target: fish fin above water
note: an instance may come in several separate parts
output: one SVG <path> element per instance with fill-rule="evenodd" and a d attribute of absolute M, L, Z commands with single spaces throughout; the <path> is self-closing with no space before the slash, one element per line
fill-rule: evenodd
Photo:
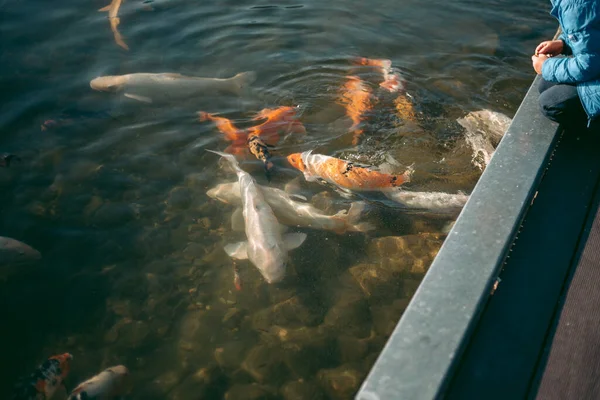
<path fill-rule="evenodd" d="M 243 215 L 243 212 L 241 207 L 239 207 L 232 213 L 231 218 L 231 226 L 233 231 L 244 231 L 245 229 L 245 223 Z"/>
<path fill-rule="evenodd" d="M 283 236 L 284 245 L 288 251 L 297 248 L 304 242 L 307 237 L 308 236 L 304 233 L 288 233 Z"/>
<path fill-rule="evenodd" d="M 245 242 L 232 243 L 225 246 L 224 247 L 225 252 L 232 258 L 237 259 L 243 260 L 248 258 L 247 250 L 248 242 L 244 241 Z"/>
<path fill-rule="evenodd" d="M 257 80 L 257 76 L 256 72 L 252 71 L 245 72 L 239 73 L 230 79 L 232 86 L 231 91 L 238 95 L 242 94 L 247 87 Z"/>
<path fill-rule="evenodd" d="M 111 4 L 108 5 L 98 10 L 100 12 L 108 12 L 110 10 L 111 6 Z"/>
<path fill-rule="evenodd" d="M 143 96 L 133 94 L 129 93 L 124 93 L 124 96 L 128 98 L 134 99 L 139 101 L 147 103 L 151 103 L 153 102 L 151 98 Z"/>

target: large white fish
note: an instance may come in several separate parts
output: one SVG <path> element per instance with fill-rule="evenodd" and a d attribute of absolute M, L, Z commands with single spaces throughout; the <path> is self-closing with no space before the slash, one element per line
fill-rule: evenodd
<path fill-rule="evenodd" d="M 251 84 L 256 78 L 256 74 L 250 71 L 241 73 L 227 79 L 186 76 L 178 73 L 137 73 L 121 75 L 97 77 L 90 82 L 91 88 L 98 91 L 117 93 L 123 93 L 126 97 L 147 103 L 151 103 L 155 101 L 170 101 L 183 100 L 197 96 L 204 96 L 211 95 L 217 92 L 226 92 L 236 94 L 240 94 L 244 88 Z"/>
<path fill-rule="evenodd" d="M 125 387 L 125 381 L 129 374 L 128 369 L 122 365 L 112 367 L 108 368 L 97 375 L 78 385 L 71 393 L 67 400 L 84 400 L 88 399 L 103 400 L 111 400 L 123 394 Z"/>
<path fill-rule="evenodd" d="M 13 274 L 19 272 L 19 268 L 25 264 L 29 264 L 41 259 L 41 254 L 36 250 L 30 246 L 24 243 L 14 239 L 6 237 L 0 237 L 0 279 L 4 279 Z"/>
<path fill-rule="evenodd" d="M 371 231 L 375 228 L 372 224 L 366 222 L 358 223 L 365 205 L 365 202 L 353 202 L 348 211 L 344 210 L 334 215 L 327 215 L 309 203 L 296 202 L 292 197 L 302 197 L 295 195 L 291 195 L 280 189 L 263 186 L 259 186 L 260 190 L 271 207 L 278 221 L 284 225 L 306 227 L 316 229 L 333 231 L 340 234 L 350 231 L 359 232 Z M 239 181 L 220 184 L 206 192 L 209 197 L 236 206 L 242 206 Z M 237 223 L 233 216 L 232 222 Z M 237 213 L 233 214 L 238 217 Z"/>
<path fill-rule="evenodd" d="M 469 113 L 464 117 L 456 120 L 465 130 L 465 139 L 468 145 L 472 148 L 473 154 L 472 163 L 482 170 L 488 165 L 496 148 L 512 121 L 512 119 L 501 113 L 485 109 L 484 110 L 474 111 Z"/>
<path fill-rule="evenodd" d="M 426 210 L 442 214 L 459 214 L 467 201 L 469 196 L 463 193 L 454 194 L 441 192 L 415 192 L 402 190 L 391 192 L 384 192 L 384 195 L 392 200 L 401 204 L 408 208 Z"/>
<path fill-rule="evenodd" d="M 245 231 L 248 241 L 225 246 L 226 253 L 234 259 L 248 259 L 258 268 L 265 280 L 269 283 L 275 283 L 281 281 L 285 275 L 288 251 L 300 246 L 306 238 L 306 233 L 290 233 L 282 236 L 279 224 L 272 210 L 252 176 L 241 169 L 234 155 L 208 150 L 226 159 L 232 166 L 236 172 L 240 188 L 240 194 L 245 225 Z"/>

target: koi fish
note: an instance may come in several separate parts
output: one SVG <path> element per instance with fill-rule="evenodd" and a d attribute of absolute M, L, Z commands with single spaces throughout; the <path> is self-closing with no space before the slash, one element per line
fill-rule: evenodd
<path fill-rule="evenodd" d="M 88 399 L 107 400 L 113 399 L 118 396 L 122 395 L 125 389 L 125 382 L 129 374 L 128 370 L 123 364 L 105 369 L 100 373 L 80 384 L 72 391 L 67 400 L 84 400 Z"/>
<path fill-rule="evenodd" d="M 50 400 L 59 387 L 63 386 L 63 381 L 68 375 L 70 368 L 69 364 L 73 357 L 68 353 L 52 356 L 43 363 L 37 367 L 35 371 L 27 377 L 22 379 L 18 384 L 13 395 L 12 400 Z"/>
<path fill-rule="evenodd" d="M 416 113 L 414 109 L 413 104 L 409 97 L 405 94 L 402 94 L 394 100 L 394 104 L 396 109 L 396 114 L 401 120 L 406 121 L 416 122 Z"/>
<path fill-rule="evenodd" d="M 118 30 L 118 26 L 120 23 L 120 19 L 118 16 L 118 12 L 123 1 L 124 0 L 113 0 L 108 6 L 104 7 L 99 10 L 101 12 L 108 12 L 108 17 L 110 22 L 111 30 L 113 34 L 116 44 L 126 50 L 130 50 L 128 46 L 124 41 L 121 34 Z"/>
<path fill-rule="evenodd" d="M 288 156 L 287 158 L 291 165 L 303 173 L 307 181 L 317 181 L 321 179 L 332 184 L 345 191 L 384 191 L 395 190 L 403 184 L 410 181 L 412 170 L 408 169 L 402 174 L 389 174 L 362 167 L 356 166 L 351 162 L 328 156 L 319 154 L 312 154 L 312 150 L 301 153 L 295 153 Z"/>
<path fill-rule="evenodd" d="M 10 165 L 13 160 L 20 161 L 22 160 L 17 156 L 13 154 L 5 153 L 1 154 L 0 155 L 0 167 L 10 167 Z"/>
<path fill-rule="evenodd" d="M 391 192 L 384 192 L 384 195 L 390 199 L 403 205 L 408 208 L 415 209 L 421 209 L 443 214 L 458 214 L 462 209 L 468 200 L 469 196 L 463 193 L 454 194 L 441 192 L 415 192 L 402 190 Z"/>
<path fill-rule="evenodd" d="M 384 89 L 392 93 L 397 92 L 404 88 L 404 81 L 399 73 L 399 72 L 393 70 L 391 60 L 387 59 L 378 59 L 360 58 L 360 57 L 353 60 L 353 64 L 376 67 L 381 74 L 383 79 L 379 86 Z"/>
<path fill-rule="evenodd" d="M 224 135 L 225 139 L 232 142 L 232 148 L 241 148 L 245 147 L 246 143 L 247 133 L 245 130 L 238 129 L 234 124 L 232 120 L 223 117 L 219 117 L 209 113 L 200 111 L 198 114 L 200 122 L 209 121 L 214 122 L 217 129 Z"/>
<path fill-rule="evenodd" d="M 104 92 L 121 93 L 126 97 L 147 103 L 152 103 L 156 100 L 169 101 L 179 101 L 197 96 L 211 95 L 215 92 L 226 92 L 239 95 L 244 88 L 256 80 L 256 74 L 252 72 L 242 72 L 231 78 L 224 79 L 187 76 L 176 73 L 137 73 L 122 75 L 97 77 L 90 82 L 91 89 Z"/>
<path fill-rule="evenodd" d="M 32 264 L 41 259 L 41 255 L 39 251 L 24 243 L 14 239 L 6 237 L 0 237 L 0 279 L 4 280 L 10 276 L 20 272 L 23 272 L 21 267 Z"/>
<path fill-rule="evenodd" d="M 367 222 L 359 223 L 360 218 L 365 206 L 365 202 L 353 202 L 348 211 L 344 210 L 334 215 L 327 215 L 309 203 L 296 202 L 292 197 L 301 198 L 297 195 L 291 195 L 280 189 L 258 185 L 265 199 L 273 211 L 278 221 L 285 225 L 332 231 L 339 234 L 347 232 L 366 232 L 374 229 L 373 225 Z M 222 202 L 236 206 L 242 206 L 241 200 L 240 187 L 238 182 L 220 184 L 208 190 L 207 195 Z M 232 225 L 240 226 L 239 221 L 233 221 L 240 216 L 235 212 L 232 216 Z"/>
<path fill-rule="evenodd" d="M 297 133 L 302 134 L 306 133 L 306 129 L 301 122 L 297 120 L 296 111 L 297 113 L 297 107 L 284 106 L 273 109 L 266 108 L 260 111 L 252 120 L 259 120 L 266 119 L 266 121 L 259 125 L 249 128 L 249 134 L 260 136 L 268 145 L 274 145 L 278 143 L 279 139 L 279 133 Z"/>
<path fill-rule="evenodd" d="M 250 151 L 257 159 L 263 162 L 266 176 L 269 182 L 271 179 L 271 173 L 274 168 L 274 164 L 270 161 L 271 159 L 271 155 L 267 144 L 263 141 L 261 137 L 256 135 L 249 135 L 248 137 L 247 144 Z"/>
<path fill-rule="evenodd" d="M 363 134 L 363 130 L 359 128 L 361 121 L 362 123 L 364 113 L 371 108 L 371 92 L 367 85 L 358 76 L 348 76 L 345 84 L 344 85 L 341 97 L 337 103 L 345 107 L 347 116 L 352 120 L 352 125 L 349 130 L 354 133 L 352 144 L 354 145 L 358 144 L 359 137 Z"/>
<path fill-rule="evenodd" d="M 258 269 L 268 283 L 275 283 L 280 281 L 284 278 L 288 256 L 288 251 L 299 247 L 306 238 L 306 233 L 290 233 L 282 235 L 276 218 L 271 208 L 266 201 L 263 194 L 252 176 L 241 169 L 235 157 L 229 154 L 208 150 L 226 159 L 236 171 L 240 188 L 240 194 L 245 225 L 245 231 L 248 241 L 226 245 L 224 249 L 229 256 L 235 259 L 249 259 Z"/>
<path fill-rule="evenodd" d="M 239 269 L 237 265 L 237 264 L 234 263 L 234 287 L 235 287 L 237 291 L 241 291 L 243 288 L 243 286 L 240 274 L 239 273 Z"/>

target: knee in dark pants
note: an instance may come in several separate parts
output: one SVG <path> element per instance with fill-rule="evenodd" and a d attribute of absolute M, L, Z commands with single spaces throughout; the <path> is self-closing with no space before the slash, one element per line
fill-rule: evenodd
<path fill-rule="evenodd" d="M 548 118 L 553 121 L 561 123 L 564 116 L 565 104 L 561 102 L 557 103 L 549 96 L 545 96 L 546 93 L 542 93 L 539 98 L 539 102 L 541 113 Z"/>

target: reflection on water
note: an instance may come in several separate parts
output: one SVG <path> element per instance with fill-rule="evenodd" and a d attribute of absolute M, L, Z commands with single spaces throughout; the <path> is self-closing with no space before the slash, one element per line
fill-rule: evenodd
<path fill-rule="evenodd" d="M 5 358 L 0 376 L 0 397 L 6 398 L 18 376 L 28 374 L 49 355 L 70 352 L 74 359 L 66 384 L 69 389 L 107 367 L 123 363 L 131 371 L 134 399 L 328 399 L 349 399 L 370 368 L 442 242 L 451 216 L 403 210 L 383 196 L 367 194 L 359 197 L 370 202 L 361 219 L 377 226 L 375 231 L 343 233 L 292 227 L 290 231 L 308 233 L 307 242 L 292 252 L 285 281 L 269 286 L 248 262 L 237 262 L 242 290 L 235 289 L 233 264 L 222 245 L 243 239 L 243 233 L 231 230 L 233 207 L 207 197 L 207 189 L 236 178 L 206 149 L 223 150 L 229 145 L 212 124 L 197 122 L 197 110 L 229 118 L 242 129 L 253 125 L 252 117 L 262 109 L 297 105 L 307 134 L 282 139 L 271 153 L 276 172 L 268 183 L 261 162 L 249 157 L 241 164 L 260 184 L 280 188 L 292 186 L 328 215 L 348 208 L 349 201 L 325 186 L 304 182 L 284 160 L 287 154 L 310 150 L 373 166 L 394 160 L 399 173 L 411 164 L 416 170 L 407 188 L 420 191 L 470 192 L 482 171 L 471 163 L 473 154 L 465 144 L 463 129 L 455 121 L 470 111 L 488 108 L 512 116 L 533 77 L 528 58 L 536 44 L 555 30 L 545 1 L 402 1 L 263 1 L 128 0 L 120 5 L 118 29 L 129 49 L 118 47 L 101 0 L 0 1 L 0 72 L 2 95 L 0 153 L 17 153 L 22 160 L 0 170 L 0 235 L 24 241 L 43 253 L 42 263 L 0 282 L 1 351 Z M 200 94 L 189 101 L 170 104 L 148 104 L 116 95 L 91 91 L 89 81 L 97 76 L 144 72 L 172 72 L 186 75 L 225 78 L 243 71 L 257 71 L 257 79 L 243 96 Z M 366 118 L 358 147 L 350 145 L 344 108 L 337 104 L 347 76 L 358 73 L 379 96 Z M 390 59 L 403 75 L 415 111 L 397 115 L 404 103 L 379 88 L 377 72 L 352 65 L 356 56 Z"/>

